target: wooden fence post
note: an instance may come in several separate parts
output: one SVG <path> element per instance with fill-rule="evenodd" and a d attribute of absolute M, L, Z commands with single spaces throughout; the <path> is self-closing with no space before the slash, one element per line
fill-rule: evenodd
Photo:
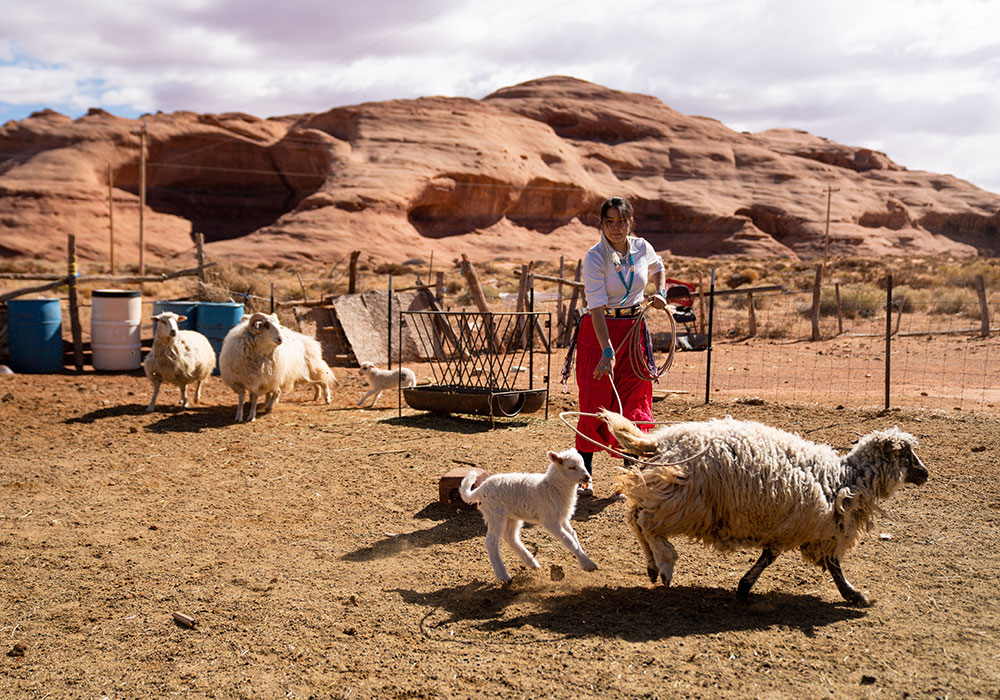
<path fill-rule="evenodd" d="M 576 307 L 581 295 L 580 286 L 573 286 L 569 304 L 567 311 L 563 335 L 560 340 L 560 344 L 565 347 L 571 342 L 572 334 L 575 329 L 576 313 Z M 582 260 L 578 260 L 575 273 L 574 281 L 580 282 L 582 278 Z"/>
<path fill-rule="evenodd" d="M 350 255 L 349 270 L 349 277 L 348 294 L 352 294 L 356 293 L 357 283 L 357 261 L 361 251 L 352 251 Z"/>
<path fill-rule="evenodd" d="M 67 244 L 68 254 L 67 280 L 69 289 L 68 295 L 69 299 L 69 313 L 74 354 L 74 364 L 77 374 L 83 371 L 82 333 L 79 317 L 78 292 L 78 280 L 79 276 L 77 262 L 75 242 L 75 235 L 68 234 Z"/>
<path fill-rule="evenodd" d="M 757 336 L 757 323 L 755 315 L 753 292 L 747 294 L 748 304 L 748 329 L 749 337 L 753 338 Z"/>
<path fill-rule="evenodd" d="M 978 296 L 980 306 L 982 323 L 981 328 L 981 337 L 986 338 L 990 337 L 990 324 L 989 311 L 985 287 L 984 278 L 980 275 L 976 275 L 974 282 Z"/>
<path fill-rule="evenodd" d="M 110 274 L 115 276 L 115 245 L 114 234 L 113 201 L 114 173 L 111 164 L 108 162 L 108 196 L 109 218 L 109 254 Z"/>
<path fill-rule="evenodd" d="M 891 375 L 891 347 L 892 325 L 892 298 L 893 284 L 892 275 L 888 274 L 886 284 L 887 288 L 885 310 L 886 308 L 885 353 L 884 399 L 884 408 L 887 412 L 890 407 Z"/>
<path fill-rule="evenodd" d="M 198 292 L 199 299 L 205 299 L 205 283 L 204 260 L 204 253 L 203 249 L 204 243 L 204 233 L 195 233 L 195 238 L 197 262 Z"/>
<path fill-rule="evenodd" d="M 557 315 L 556 338 L 561 338 L 564 327 L 566 323 L 565 315 L 565 311 L 563 307 L 563 285 L 561 281 L 557 285 Z M 560 256 L 560 260 L 558 277 L 563 280 L 565 273 L 565 260 L 564 256 Z"/>
<path fill-rule="evenodd" d="M 839 282 L 835 284 L 835 295 L 836 309 L 838 328 L 838 335 L 843 334 L 843 319 L 840 292 L 840 285 Z"/>
<path fill-rule="evenodd" d="M 435 296 L 438 303 L 442 303 L 445 291 L 444 278 L 444 271 L 439 271 L 435 273 Z"/>
<path fill-rule="evenodd" d="M 820 315 L 821 293 L 820 295 L 823 273 L 823 266 L 817 264 L 813 292 L 812 315 L 812 331 L 811 340 L 816 341 L 821 339 L 819 323 Z"/>

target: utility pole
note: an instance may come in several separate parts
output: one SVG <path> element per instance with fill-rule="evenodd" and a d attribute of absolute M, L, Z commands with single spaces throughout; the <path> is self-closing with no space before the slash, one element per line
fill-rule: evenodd
<path fill-rule="evenodd" d="M 143 121 L 141 129 L 133 129 L 130 133 L 140 136 L 140 191 L 139 220 L 139 266 L 138 273 L 141 277 L 145 274 L 144 261 L 144 212 L 146 204 L 146 139 L 148 131 L 146 121 Z"/>
<path fill-rule="evenodd" d="M 824 243 L 823 270 L 825 272 L 828 257 L 829 245 L 829 234 L 830 218 L 832 193 L 840 190 L 829 185 L 828 185 L 825 191 L 827 194 L 827 200 L 826 223 Z"/>

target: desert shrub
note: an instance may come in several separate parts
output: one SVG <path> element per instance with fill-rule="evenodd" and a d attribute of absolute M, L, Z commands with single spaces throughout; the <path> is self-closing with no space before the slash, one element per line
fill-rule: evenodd
<path fill-rule="evenodd" d="M 1000 263 L 994 259 L 978 259 L 973 261 L 946 265 L 943 269 L 941 274 L 946 284 L 974 289 L 976 276 L 982 276 L 987 287 L 995 287 L 1000 285 Z"/>
<path fill-rule="evenodd" d="M 914 289 L 908 286 L 894 286 L 892 298 L 893 305 L 904 313 L 913 313 L 927 309 L 933 295 L 930 289 Z"/>
<path fill-rule="evenodd" d="M 375 267 L 373 273 L 379 275 L 387 275 L 391 274 L 395 276 L 402 275 L 411 274 L 414 272 L 413 268 L 406 264 L 392 263 L 382 263 Z"/>
<path fill-rule="evenodd" d="M 776 294 L 756 294 L 753 298 L 754 309 L 758 310 L 765 309 L 771 306 L 774 302 Z M 744 294 L 730 296 L 730 304 L 732 308 L 740 310 L 746 309 L 748 305 L 748 295 Z"/>
<path fill-rule="evenodd" d="M 841 312 L 844 318 L 871 318 L 884 308 L 885 300 L 885 292 L 873 284 L 866 283 L 862 284 L 841 285 L 840 292 Z M 836 295 L 834 288 L 824 286 L 821 291 L 820 304 L 820 316 L 835 316 L 837 312 Z M 798 314 L 805 317 L 812 317 L 812 304 L 810 299 L 809 303 L 800 305 L 797 310 Z"/>
<path fill-rule="evenodd" d="M 243 303 L 245 310 L 249 313 L 269 310 L 270 280 L 252 269 L 241 266 L 224 264 L 215 266 L 206 270 L 206 282 L 203 301 L 222 302 L 231 300 Z"/>
<path fill-rule="evenodd" d="M 735 272 L 727 277 L 725 281 L 726 286 L 732 289 L 742 286 L 751 284 L 757 281 L 760 277 L 758 271 L 752 268 L 745 268 Z"/>
<path fill-rule="evenodd" d="M 965 288 L 955 288 L 938 294 L 928 303 L 927 308 L 930 313 L 944 316 L 953 315 L 965 316 L 978 318 L 980 314 L 978 295 L 973 289 Z"/>

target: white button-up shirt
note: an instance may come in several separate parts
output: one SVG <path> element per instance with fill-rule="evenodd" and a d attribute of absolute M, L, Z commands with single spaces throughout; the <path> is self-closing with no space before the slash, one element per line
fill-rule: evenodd
<path fill-rule="evenodd" d="M 651 274 L 664 269 L 664 264 L 651 245 L 643 238 L 630 236 L 627 240 L 634 264 L 630 270 L 628 254 L 624 255 L 618 268 L 609 260 L 605 263 L 603 248 L 600 242 L 587 251 L 583 264 L 583 282 L 585 286 L 585 298 L 588 309 L 594 309 L 600 307 L 621 308 L 633 306 L 642 302 L 644 298 L 644 290 Z M 626 286 L 634 269 L 631 287 Z M 619 269 L 624 280 L 618 275 Z"/>

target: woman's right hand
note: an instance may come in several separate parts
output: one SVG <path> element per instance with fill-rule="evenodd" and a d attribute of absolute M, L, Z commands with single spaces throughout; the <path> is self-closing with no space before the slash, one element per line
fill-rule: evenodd
<path fill-rule="evenodd" d="M 614 357 L 610 358 L 602 356 L 595 368 L 593 374 L 594 380 L 599 379 L 606 375 L 610 376 L 613 371 L 614 365 Z"/>

